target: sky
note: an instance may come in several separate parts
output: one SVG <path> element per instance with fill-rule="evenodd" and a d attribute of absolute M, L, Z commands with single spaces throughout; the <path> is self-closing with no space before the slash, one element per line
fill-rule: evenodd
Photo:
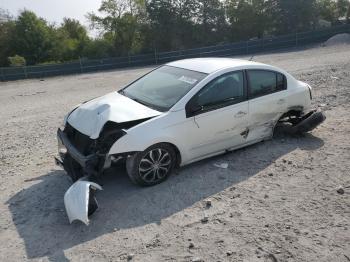
<path fill-rule="evenodd" d="M 87 27 L 88 23 L 85 17 L 86 13 L 93 11 L 96 13 L 100 5 L 101 0 L 0 0 L 0 8 L 8 10 L 12 15 L 17 16 L 19 10 L 24 9 L 24 8 L 35 12 L 39 16 L 50 22 L 55 22 L 56 24 L 60 24 L 64 17 L 74 18 L 78 20 Z"/>

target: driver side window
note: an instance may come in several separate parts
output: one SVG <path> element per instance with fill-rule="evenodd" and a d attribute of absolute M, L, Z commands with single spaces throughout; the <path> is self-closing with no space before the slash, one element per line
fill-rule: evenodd
<path fill-rule="evenodd" d="M 212 81 L 203 88 L 199 92 L 196 96 L 196 101 L 198 106 L 204 107 L 218 106 L 222 106 L 239 102 L 244 98 L 244 76 L 242 71 L 237 71 L 225 74 L 219 77 Z"/>

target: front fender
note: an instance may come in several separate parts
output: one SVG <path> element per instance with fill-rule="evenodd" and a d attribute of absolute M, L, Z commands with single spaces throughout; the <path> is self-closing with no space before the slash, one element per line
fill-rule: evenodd
<path fill-rule="evenodd" d="M 118 154 L 129 152 L 141 152 L 145 150 L 149 147 L 155 144 L 160 143 L 168 143 L 173 144 L 178 147 L 178 146 L 176 142 L 173 138 L 169 137 L 160 136 L 156 137 L 147 137 L 145 133 L 145 135 L 139 135 L 126 134 L 126 135 L 122 137 L 113 144 L 109 152 L 109 155 Z"/>
<path fill-rule="evenodd" d="M 185 118 L 186 119 L 184 110 L 177 112 L 169 112 L 163 115 L 143 123 L 130 129 L 126 130 L 126 134 L 115 142 L 110 149 L 108 154 L 111 155 L 122 154 L 130 152 L 142 152 L 154 144 L 163 143 L 169 143 L 175 146 L 179 151 L 183 162 L 187 157 L 186 153 L 187 151 L 185 141 L 187 140 L 180 136 L 178 130 L 184 128 L 182 124 Z"/>
<path fill-rule="evenodd" d="M 141 135 L 139 137 L 127 134 L 120 139 L 114 143 L 109 152 L 109 155 L 113 155 L 126 153 L 131 152 L 141 152 L 145 150 L 151 146 L 160 143 L 168 143 L 176 147 L 180 154 L 181 163 L 178 164 L 181 164 L 188 160 L 188 156 L 184 147 L 181 143 L 181 141 L 178 141 L 174 138 L 166 136 L 162 136 L 151 138 L 147 138 Z"/>

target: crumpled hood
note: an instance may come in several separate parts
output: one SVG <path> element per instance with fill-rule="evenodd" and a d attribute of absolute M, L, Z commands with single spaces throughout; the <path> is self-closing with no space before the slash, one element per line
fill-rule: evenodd
<path fill-rule="evenodd" d="M 116 92 L 114 92 L 92 100 L 81 105 L 70 114 L 67 119 L 68 123 L 80 132 L 94 139 L 98 138 L 101 130 L 107 121 L 112 121 L 118 123 L 126 122 L 148 118 L 160 115 L 161 112 L 154 110 Z"/>

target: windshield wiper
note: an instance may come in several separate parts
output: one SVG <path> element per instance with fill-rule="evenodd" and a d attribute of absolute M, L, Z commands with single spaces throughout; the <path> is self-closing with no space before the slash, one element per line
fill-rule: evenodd
<path fill-rule="evenodd" d="M 152 104 L 150 104 L 139 99 L 128 95 L 126 93 L 123 89 L 119 90 L 118 93 L 120 93 L 120 94 L 133 100 L 138 103 L 155 110 L 163 112 L 164 110 L 164 108 L 159 107 Z"/>
<path fill-rule="evenodd" d="M 150 105 L 145 102 L 138 99 L 137 98 L 129 97 L 131 99 L 139 103 L 148 107 L 152 107 Z"/>
<path fill-rule="evenodd" d="M 160 111 L 160 110 L 161 109 L 156 106 L 143 101 L 137 98 L 132 97 L 128 96 L 127 97 L 137 102 L 138 103 L 150 108 L 155 110 Z"/>

